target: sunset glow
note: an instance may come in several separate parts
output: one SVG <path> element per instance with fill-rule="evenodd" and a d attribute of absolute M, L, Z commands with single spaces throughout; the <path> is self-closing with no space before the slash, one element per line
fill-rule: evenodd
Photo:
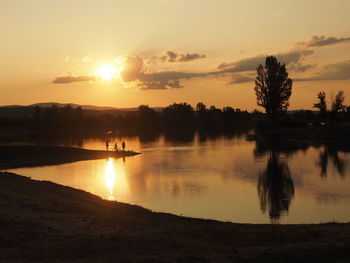
<path fill-rule="evenodd" d="M 350 171 L 350 0 L 133 0 L 128 1 L 116 0 L 0 0 L 1 59 L 0 68 L 0 182 L 0 243 L 5 245 L 0 254 L 0 262 L 49 262 L 57 259 L 72 262 L 261 262 L 292 263 L 301 261 L 324 262 L 350 262 Z"/>
<path fill-rule="evenodd" d="M 350 50 L 350 21 L 348 17 L 350 2 L 342 0 L 329 1 L 325 0 L 295 1 L 238 1 L 222 0 L 219 5 L 214 1 L 141 1 L 136 10 L 133 1 L 90 1 L 85 7 L 85 1 L 62 0 L 53 5 L 50 1 L 34 1 L 29 4 L 19 5 L 14 1 L 2 1 L 0 5 L 1 29 L 4 47 L 0 52 L 3 63 L 0 67 L 2 76 L 0 105 L 18 104 L 25 105 L 43 101 L 69 102 L 74 98 L 74 103 L 116 107 L 135 107 L 145 104 L 155 107 L 163 107 L 175 102 L 187 102 L 193 106 L 200 102 L 222 108 L 226 106 L 248 110 L 263 109 L 255 104 L 254 81 L 257 66 L 269 55 L 275 55 L 286 67 L 290 77 L 294 82 L 289 110 L 312 109 L 317 92 L 323 90 L 328 94 L 332 91 L 345 90 L 345 103 L 349 104 L 350 80 L 349 74 L 350 60 L 346 55 Z M 98 95 L 99 85 L 110 86 Z M 33 95 L 22 96 L 29 89 Z M 82 7 L 84 12 L 78 12 Z"/>
<path fill-rule="evenodd" d="M 100 77 L 104 80 L 106 81 L 110 80 L 118 74 L 120 74 L 120 68 L 119 70 L 112 65 L 110 64 L 103 64 L 99 66 L 96 72 L 96 75 Z"/>

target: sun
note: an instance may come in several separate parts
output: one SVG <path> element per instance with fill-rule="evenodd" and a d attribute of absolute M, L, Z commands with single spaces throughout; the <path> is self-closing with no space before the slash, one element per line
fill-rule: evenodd
<path fill-rule="evenodd" d="M 99 66 L 96 72 L 96 75 L 102 78 L 102 79 L 107 81 L 110 80 L 117 75 L 120 74 L 120 70 L 117 69 L 117 68 L 110 64 L 103 64 Z"/>

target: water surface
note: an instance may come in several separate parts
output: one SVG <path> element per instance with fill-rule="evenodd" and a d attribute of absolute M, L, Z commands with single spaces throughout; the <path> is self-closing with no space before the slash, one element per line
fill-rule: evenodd
<path fill-rule="evenodd" d="M 13 172 L 40 180 L 47 180 L 91 192 L 106 199 L 140 205 L 155 211 L 168 212 L 180 215 L 245 223 L 314 223 L 334 221 L 345 222 L 350 221 L 350 208 L 349 155 L 331 145 L 314 147 L 271 147 L 246 140 L 245 134 L 220 135 L 211 137 L 196 133 L 185 136 L 155 136 L 151 138 L 125 137 L 127 148 L 142 152 L 141 155 L 126 158 L 85 161 L 41 167 L 14 169 Z M 90 149 L 104 149 L 105 138 L 87 138 L 64 144 Z M 121 138 L 110 137 L 111 146 L 116 141 L 121 144 Z"/>

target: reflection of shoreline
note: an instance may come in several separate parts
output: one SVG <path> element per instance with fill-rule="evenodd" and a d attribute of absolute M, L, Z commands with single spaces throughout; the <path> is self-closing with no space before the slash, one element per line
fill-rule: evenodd
<path fill-rule="evenodd" d="M 258 191 L 258 195 L 260 200 L 260 206 L 263 213 L 265 213 L 268 209 L 269 213 L 270 220 L 277 223 L 282 215 L 287 214 L 292 200 L 295 192 L 294 185 L 288 165 L 286 162 L 280 160 L 278 152 L 271 151 L 270 154 L 265 171 L 260 174 L 257 187 Z"/>
<path fill-rule="evenodd" d="M 345 153 L 349 151 L 347 147 L 342 147 L 338 144 L 334 143 L 308 143 L 301 141 L 289 141 L 269 138 L 267 139 L 259 139 L 255 141 L 256 144 L 254 154 L 256 157 L 263 156 L 268 153 L 270 154 L 265 171 L 260 176 L 258 183 L 258 193 L 260 200 L 260 205 L 263 212 L 269 211 L 271 221 L 278 221 L 280 217 L 288 212 L 291 201 L 294 196 L 294 183 L 291 177 L 287 158 L 285 162 L 280 160 L 280 154 L 284 154 L 287 157 L 299 152 L 305 152 L 310 148 L 318 150 L 318 160 L 314 169 L 320 170 L 320 177 L 326 179 L 332 168 L 340 178 L 344 179 L 346 175 L 347 162 L 346 158 L 342 158 L 341 153 Z M 313 188 L 306 190 L 314 192 L 311 198 L 319 202 L 322 196 L 324 203 L 334 203 L 340 199 L 344 198 L 344 194 L 339 194 L 337 190 L 328 192 L 324 192 L 324 185 L 320 185 L 318 181 L 312 181 Z M 303 164 L 308 159 L 302 159 L 297 165 Z M 297 178 L 301 177 L 298 172 Z M 278 176 L 273 176 L 274 173 Z"/>
<path fill-rule="evenodd" d="M 330 145 L 324 145 L 323 148 L 323 152 L 320 152 L 319 157 L 319 161 L 317 164 L 320 168 L 320 176 L 323 177 L 327 177 L 329 162 L 329 160 L 331 160 L 334 168 L 335 168 L 338 173 L 340 177 L 344 177 L 346 172 L 345 161 L 345 160 L 339 157 L 339 151 L 334 146 Z"/>

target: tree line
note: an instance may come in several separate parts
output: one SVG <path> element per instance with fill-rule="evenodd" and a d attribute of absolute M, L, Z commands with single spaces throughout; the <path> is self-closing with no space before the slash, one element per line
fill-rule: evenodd
<path fill-rule="evenodd" d="M 257 66 L 257 74 L 254 88 L 257 100 L 257 105 L 263 107 L 269 120 L 276 122 L 287 119 L 286 113 L 289 106 L 289 101 L 292 91 L 293 81 L 288 75 L 285 64 L 281 64 L 275 56 L 268 56 L 265 61 L 265 64 Z M 331 106 L 329 111 L 327 107 L 326 96 L 325 92 L 321 91 L 317 95 L 318 102 L 312 106 L 320 111 L 317 116 L 311 111 L 300 111 L 295 113 L 295 119 L 302 120 L 329 122 L 335 122 L 345 120 L 350 121 L 350 106 L 344 105 L 345 96 L 344 95 L 344 91 L 339 91 L 335 96 L 331 96 Z"/>
<path fill-rule="evenodd" d="M 117 115 L 107 114 L 98 114 L 95 116 L 84 115 L 84 111 L 80 107 L 74 108 L 69 105 L 61 108 L 54 105 L 49 108 L 41 108 L 37 105 L 33 110 L 33 117 L 29 120 L 28 125 L 33 129 L 97 129 L 131 129 L 136 128 L 151 129 L 174 128 L 191 128 L 214 129 L 228 129 L 236 127 L 238 123 L 247 122 L 258 118 L 262 118 L 264 114 L 257 111 L 250 113 L 245 110 L 236 109 L 227 106 L 221 109 L 214 106 L 207 107 L 203 102 L 198 103 L 194 109 L 189 103 L 174 103 L 166 107 L 161 111 L 157 111 L 147 105 L 140 105 L 136 111 L 130 111 L 121 113 Z"/>
<path fill-rule="evenodd" d="M 330 109 L 328 109 L 327 105 L 326 96 L 325 92 L 321 91 L 317 95 L 318 102 L 314 104 L 314 106 L 313 107 L 318 109 L 319 111 L 319 116 L 321 121 L 325 122 L 329 121 L 334 122 L 340 121 L 344 118 L 340 117 L 346 115 L 343 113 L 349 113 L 350 111 L 350 106 L 346 106 L 344 103 L 345 98 L 344 93 L 344 91 L 339 91 L 335 96 L 335 97 L 331 95 Z"/>

